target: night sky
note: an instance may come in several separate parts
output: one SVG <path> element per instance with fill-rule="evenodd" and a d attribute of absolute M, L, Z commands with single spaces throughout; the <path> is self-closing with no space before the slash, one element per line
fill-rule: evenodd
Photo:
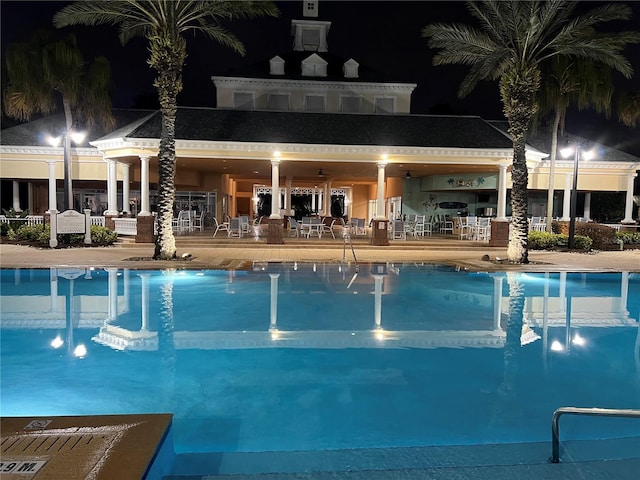
<path fill-rule="evenodd" d="M 458 21 L 476 25 L 475 20 L 466 13 L 463 1 L 324 1 L 319 2 L 320 19 L 332 21 L 328 39 L 330 52 L 346 59 L 353 58 L 361 64 L 382 72 L 392 81 L 416 83 L 412 104 L 412 113 L 447 113 L 479 115 L 488 120 L 503 119 L 497 82 L 486 82 L 480 85 L 465 99 L 457 98 L 457 90 L 467 70 L 460 66 L 432 66 L 433 51 L 427 47 L 427 41 L 421 35 L 421 29 L 429 23 Z M 281 17 L 238 22 L 227 26 L 246 45 L 247 55 L 243 57 L 205 38 L 196 36 L 188 39 L 188 57 L 184 72 L 184 89 L 178 99 L 180 106 L 215 107 L 215 89 L 210 79 L 211 75 L 224 75 L 230 70 L 264 60 L 291 50 L 293 41 L 290 32 L 291 19 L 302 19 L 302 1 L 276 2 L 281 11 Z M 156 95 L 153 85 L 154 73 L 147 65 L 147 45 L 144 39 L 134 39 L 123 47 L 118 40 L 116 27 L 73 27 L 86 60 L 99 55 L 107 56 L 111 64 L 114 92 L 112 98 L 114 108 L 154 107 Z M 50 28 L 52 15 L 69 2 L 19 1 L 1 0 L 2 51 L 9 43 L 28 41 L 37 28 Z M 597 139 L 640 156 L 640 128 L 621 127 L 615 116 L 610 119 L 588 112 L 571 112 L 568 118 L 567 129 L 573 133 Z M 617 88 L 621 90 L 640 90 L 640 45 L 633 45 L 625 51 L 637 74 L 629 81 L 617 75 Z M 627 1 L 634 11 L 634 20 L 611 25 L 606 28 L 640 29 L 640 1 Z M 595 6 L 597 2 L 583 2 L 588 7 Z M 8 124 L 3 117 L 3 127 Z M 3 85 L 6 78 L 3 71 Z"/>

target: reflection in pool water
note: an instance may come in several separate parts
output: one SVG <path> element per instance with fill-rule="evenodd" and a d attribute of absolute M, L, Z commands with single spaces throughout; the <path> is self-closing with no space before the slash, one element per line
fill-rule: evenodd
<path fill-rule="evenodd" d="M 393 264 L 360 265 L 358 275 L 353 264 L 263 263 L 247 271 L 147 271 L 108 269 L 1 270 L 1 399 L 3 416 L 173 412 L 177 452 L 299 450 L 549 441 L 551 412 L 561 406 L 640 408 L 640 279 L 637 274 L 545 273 L 471 273 L 437 265 Z M 565 419 L 562 439 L 638 436 L 638 424 L 633 419 Z"/>

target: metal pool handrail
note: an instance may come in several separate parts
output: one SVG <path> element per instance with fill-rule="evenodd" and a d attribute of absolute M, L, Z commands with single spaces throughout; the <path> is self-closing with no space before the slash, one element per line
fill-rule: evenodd
<path fill-rule="evenodd" d="M 560 407 L 554 411 L 552 418 L 552 456 L 549 460 L 553 463 L 559 463 L 559 419 L 562 414 L 568 414 L 594 416 L 608 416 L 619 417 L 640 418 L 640 410 L 630 409 L 617 409 L 595 408 L 567 407 Z"/>

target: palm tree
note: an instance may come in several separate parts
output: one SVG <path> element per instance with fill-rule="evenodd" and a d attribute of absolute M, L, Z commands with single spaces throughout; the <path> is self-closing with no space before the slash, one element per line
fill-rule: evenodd
<path fill-rule="evenodd" d="M 53 32 L 42 30 L 36 33 L 29 43 L 18 43 L 9 45 L 6 57 L 8 83 L 3 93 L 3 101 L 4 111 L 7 116 L 23 121 L 28 121 L 36 114 L 49 114 L 62 105 L 65 120 L 64 139 L 64 158 L 65 186 L 64 209 L 73 208 L 69 155 L 71 143 L 71 132 L 78 120 L 84 121 L 89 127 L 98 124 L 109 129 L 116 123 L 111 115 L 110 82 L 111 73 L 108 59 L 99 56 L 90 64 L 85 63 L 81 52 L 77 45 L 75 36 L 71 34 L 57 39 Z"/>
<path fill-rule="evenodd" d="M 623 92 L 618 98 L 618 112 L 619 118 L 623 124 L 630 127 L 634 127 L 640 123 L 640 91 L 633 92 Z"/>
<path fill-rule="evenodd" d="M 119 26 L 119 37 L 123 45 L 133 38 L 141 36 L 148 40 L 150 53 L 148 63 L 157 73 L 154 85 L 158 92 L 162 121 L 162 130 L 158 155 L 159 180 L 158 187 L 158 229 L 154 259 L 171 259 L 176 257 L 175 240 L 172 229 L 173 206 L 175 197 L 175 185 L 174 180 L 176 168 L 175 139 L 175 129 L 178 95 L 182 90 L 182 72 L 187 54 L 186 33 L 202 33 L 211 39 L 244 55 L 245 49 L 240 40 L 222 25 L 223 21 L 267 15 L 276 16 L 279 12 L 273 3 L 258 1 L 238 1 L 146 0 L 109 1 L 92 0 L 75 2 L 56 13 L 54 17 L 54 26 L 61 27 L 80 24 L 89 25 L 111 24 Z"/>
<path fill-rule="evenodd" d="M 528 178 L 525 149 L 525 140 L 538 107 L 535 97 L 541 85 L 540 64 L 555 56 L 582 58 L 599 62 L 621 72 L 627 79 L 634 73 L 622 51 L 627 44 L 640 42 L 640 32 L 628 32 L 608 33 L 596 32 L 595 27 L 602 22 L 630 19 L 631 11 L 625 4 L 609 4 L 596 7 L 584 14 L 573 17 L 578 2 L 564 0 L 526 1 L 483 0 L 476 2 L 467 2 L 468 12 L 480 22 L 481 29 L 465 25 L 436 23 L 426 26 L 422 32 L 430 47 L 438 49 L 433 60 L 434 65 L 459 64 L 468 65 L 470 69 L 459 89 L 459 96 L 463 97 L 472 91 L 479 81 L 498 80 L 504 112 L 509 124 L 508 131 L 513 140 L 512 184 L 511 200 L 513 232 L 507 252 L 509 262 L 528 263 L 528 194 L 527 190 Z"/>
<path fill-rule="evenodd" d="M 549 177 L 546 226 L 548 233 L 552 232 L 552 224 L 554 192 L 555 165 L 558 141 L 558 133 L 564 132 L 565 121 L 567 109 L 573 104 L 580 110 L 592 107 L 598 112 L 610 117 L 614 88 L 612 78 L 612 70 L 605 65 L 590 61 L 586 61 L 578 59 L 574 60 L 565 56 L 555 56 L 542 66 L 542 86 L 539 92 L 538 102 L 540 106 L 539 115 L 549 114 L 553 116 L 551 130 L 550 172 Z"/>

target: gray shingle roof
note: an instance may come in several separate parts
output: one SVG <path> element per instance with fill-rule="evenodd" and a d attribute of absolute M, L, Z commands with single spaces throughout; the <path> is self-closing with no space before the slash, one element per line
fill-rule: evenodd
<path fill-rule="evenodd" d="M 435 147 L 511 149 L 512 143 L 508 138 L 479 117 L 467 116 L 391 115 L 345 114 L 230 110 L 180 107 L 178 111 L 176 122 L 176 138 L 184 140 L 316 144 L 339 145 Z M 161 117 L 159 112 L 128 134 L 129 138 L 159 138 L 161 130 Z"/>

